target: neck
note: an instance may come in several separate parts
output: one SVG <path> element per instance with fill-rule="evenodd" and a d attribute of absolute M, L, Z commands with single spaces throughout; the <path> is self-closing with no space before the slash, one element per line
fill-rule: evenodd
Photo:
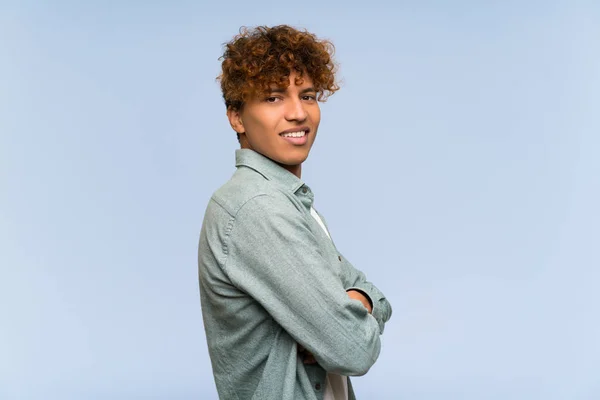
<path fill-rule="evenodd" d="M 296 176 L 300 179 L 301 179 L 301 164 L 297 165 L 284 165 L 280 164 L 283 168 L 287 170 Z"/>
<path fill-rule="evenodd" d="M 301 179 L 301 164 L 295 165 L 286 165 L 276 162 L 278 161 L 272 160 L 273 161 L 296 176 L 300 179 Z M 246 138 L 245 134 L 241 134 L 240 137 L 240 147 L 243 149 L 250 149 L 254 151 L 256 151 L 249 144 Z M 259 152 L 259 154 L 263 154 L 261 153 Z"/>

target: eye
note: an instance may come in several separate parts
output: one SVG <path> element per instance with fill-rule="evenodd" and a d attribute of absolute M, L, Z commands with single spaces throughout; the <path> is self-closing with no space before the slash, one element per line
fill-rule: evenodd
<path fill-rule="evenodd" d="M 274 96 L 270 96 L 265 99 L 266 102 L 270 103 L 274 103 L 280 100 L 279 98 Z"/>
<path fill-rule="evenodd" d="M 309 101 L 314 101 L 316 100 L 316 96 L 314 95 L 303 95 L 302 98 L 302 100 Z"/>

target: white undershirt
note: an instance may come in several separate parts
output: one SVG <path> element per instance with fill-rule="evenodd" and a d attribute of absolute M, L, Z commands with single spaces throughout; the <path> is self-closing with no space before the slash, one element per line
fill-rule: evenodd
<path fill-rule="evenodd" d="M 347 377 L 342 375 L 327 373 L 325 390 L 323 400 L 348 400 L 348 392 Z M 321 219 L 314 209 L 311 206 L 310 212 L 313 217 L 321 227 L 328 237 L 331 239 L 330 235 Z"/>

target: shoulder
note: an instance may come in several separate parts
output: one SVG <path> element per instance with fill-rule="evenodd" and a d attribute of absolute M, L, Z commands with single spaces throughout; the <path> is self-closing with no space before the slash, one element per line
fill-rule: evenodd
<path fill-rule="evenodd" d="M 216 191 L 209 201 L 204 218 L 201 235 L 207 243 L 220 244 L 224 254 L 230 254 L 229 248 L 234 244 L 242 245 L 255 243 L 248 238 L 261 239 L 256 245 L 272 242 L 272 236 L 280 234 L 287 237 L 307 229 L 301 209 L 302 206 L 292 193 L 287 192 L 275 183 L 252 171 L 246 171 L 240 168 L 230 180 Z"/>
<path fill-rule="evenodd" d="M 215 191 L 211 198 L 209 208 L 214 207 L 219 208 L 234 219 L 242 210 L 249 212 L 268 209 L 275 211 L 281 208 L 294 207 L 293 195 L 285 193 L 274 183 L 268 180 L 263 176 L 255 171 L 248 168 L 239 168 L 234 174 L 228 182 Z"/>
<path fill-rule="evenodd" d="M 201 248 L 203 243 L 214 250 L 221 246 L 224 254 L 228 253 L 228 243 L 231 239 L 231 235 L 235 226 L 239 226 L 240 214 L 243 220 L 254 219 L 254 221 L 247 221 L 246 225 L 253 225 L 262 219 L 267 219 L 269 214 L 265 211 L 273 206 L 268 204 L 280 196 L 274 185 L 261 175 L 252 170 L 245 168 L 239 168 L 230 179 L 213 193 L 207 205 L 202 224 L 200 238 Z"/>

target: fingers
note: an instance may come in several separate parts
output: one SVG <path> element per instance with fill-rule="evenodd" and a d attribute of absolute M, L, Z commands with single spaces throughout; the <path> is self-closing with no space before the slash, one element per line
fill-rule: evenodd
<path fill-rule="evenodd" d="M 316 364 L 317 362 L 313 354 L 305 349 L 304 347 L 299 344 L 298 345 L 298 355 L 302 360 L 304 364 Z"/>
<path fill-rule="evenodd" d="M 316 364 L 317 362 L 313 354 L 308 352 L 307 352 L 303 360 L 303 363 L 306 364 Z"/>

